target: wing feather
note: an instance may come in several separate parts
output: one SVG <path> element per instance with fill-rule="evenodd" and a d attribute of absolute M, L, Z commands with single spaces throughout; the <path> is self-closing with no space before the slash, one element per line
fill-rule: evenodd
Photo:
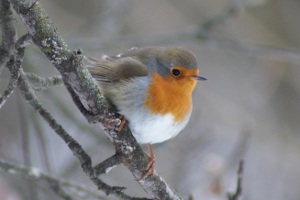
<path fill-rule="evenodd" d="M 86 57 L 87 62 L 86 65 L 88 69 L 92 75 L 96 80 L 100 82 L 109 83 L 116 82 L 121 80 L 128 79 L 140 76 L 147 76 L 148 72 L 146 66 L 139 61 L 131 57 L 105 57 L 105 59 L 100 61 L 96 59 Z"/>

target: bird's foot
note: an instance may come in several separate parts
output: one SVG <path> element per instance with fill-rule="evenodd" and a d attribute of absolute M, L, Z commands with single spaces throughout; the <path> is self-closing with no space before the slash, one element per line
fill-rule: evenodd
<path fill-rule="evenodd" d="M 154 155 L 153 150 L 150 144 L 147 144 L 149 151 L 149 155 L 147 152 L 146 155 L 149 161 L 146 167 L 145 166 L 145 171 L 146 171 L 138 180 L 144 179 L 146 177 L 150 175 L 153 175 L 154 171 L 154 167 L 155 159 Z"/>

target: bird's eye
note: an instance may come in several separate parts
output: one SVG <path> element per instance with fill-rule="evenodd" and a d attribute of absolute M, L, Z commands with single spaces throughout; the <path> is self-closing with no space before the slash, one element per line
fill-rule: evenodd
<path fill-rule="evenodd" d="M 177 77 L 178 76 L 180 75 L 180 70 L 178 69 L 172 69 L 172 74 Z"/>

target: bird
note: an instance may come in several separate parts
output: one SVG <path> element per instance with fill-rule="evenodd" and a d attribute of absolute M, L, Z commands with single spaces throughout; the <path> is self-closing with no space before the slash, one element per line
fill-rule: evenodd
<path fill-rule="evenodd" d="M 175 137 L 187 124 L 190 118 L 192 110 L 192 94 L 198 81 L 207 79 L 199 75 L 199 71 L 196 59 L 192 52 L 181 47 L 148 47 L 138 48 L 134 47 L 121 54 L 110 56 L 104 55 L 101 60 L 88 58 L 91 64 L 88 66 L 88 70 L 98 83 L 99 87 L 107 101 L 116 108 L 118 113 L 124 116 L 133 135 L 139 144 L 148 144 L 151 156 L 154 156 L 150 144 L 160 143 Z"/>

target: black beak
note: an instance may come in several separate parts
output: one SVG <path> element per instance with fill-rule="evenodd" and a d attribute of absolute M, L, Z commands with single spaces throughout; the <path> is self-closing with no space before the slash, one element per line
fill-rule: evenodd
<path fill-rule="evenodd" d="M 194 79 L 199 81 L 203 81 L 208 80 L 204 77 L 200 76 L 193 76 Z"/>

